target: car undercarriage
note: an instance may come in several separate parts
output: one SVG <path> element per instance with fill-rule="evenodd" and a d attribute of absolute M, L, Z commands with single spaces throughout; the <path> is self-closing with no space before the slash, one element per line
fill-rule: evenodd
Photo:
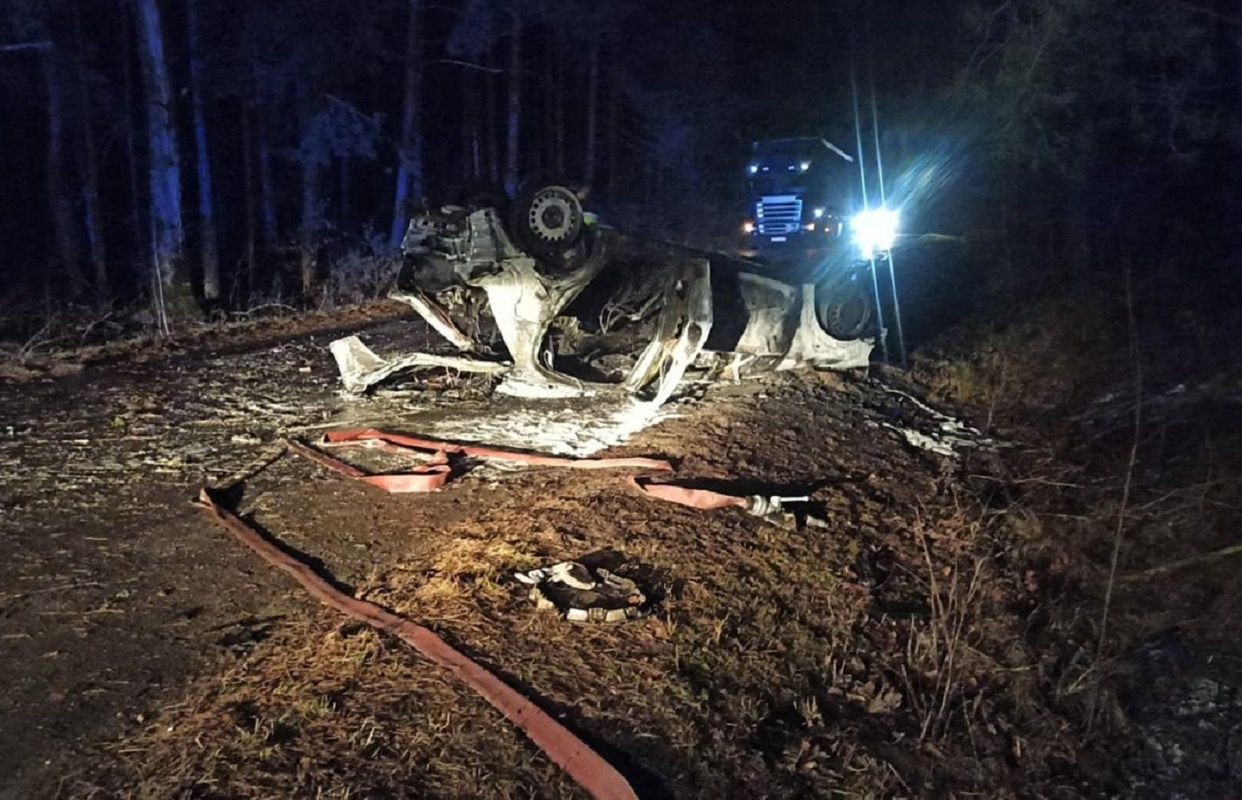
<path fill-rule="evenodd" d="M 537 398 L 576 397 L 621 391 L 657 405 L 667 401 L 692 365 L 734 376 L 797 367 L 851 368 L 868 364 L 872 342 L 860 336 L 847 341 L 829 336 L 822 294 L 832 289 L 824 282 L 794 284 L 765 274 L 762 265 L 730 256 L 637 237 L 592 221 L 570 189 L 552 184 L 519 196 L 503 223 L 501 210 L 490 206 L 446 206 L 414 216 L 403 241 L 403 265 L 391 297 L 406 303 L 459 353 L 455 355 L 417 353 L 381 358 L 354 336 L 331 345 L 347 391 L 360 392 L 402 369 L 445 368 L 500 376 L 500 393 Z"/>

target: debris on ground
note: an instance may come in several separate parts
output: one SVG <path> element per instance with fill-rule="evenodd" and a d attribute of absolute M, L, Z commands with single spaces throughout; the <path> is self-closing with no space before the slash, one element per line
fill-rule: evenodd
<path fill-rule="evenodd" d="M 530 586 L 529 597 L 539 610 L 555 610 L 571 621 L 600 622 L 619 622 L 639 618 L 647 613 L 647 598 L 634 581 L 602 567 L 590 568 L 576 561 L 566 561 L 524 572 L 515 572 L 514 577 L 518 582 Z"/>
<path fill-rule="evenodd" d="M 639 794 L 661 796 L 994 796 L 1002 786 L 1051 797 L 1099 796 L 1087 786 L 1123 796 L 1170 796 L 1182 779 L 1201 781 L 1208 750 L 1218 787 L 1232 781 L 1239 697 L 1226 662 L 1205 660 L 1194 629 L 1171 645 L 1156 636 L 1168 616 L 1127 617 L 1163 644 L 1099 663 L 1058 625 L 1092 628 L 1078 601 L 1097 574 L 1065 554 L 1079 536 L 1099 544 L 1088 508 L 1059 499 L 1084 479 L 1028 443 L 999 446 L 979 407 L 933 406 L 899 377 L 807 372 L 693 384 L 694 394 L 654 411 L 642 399 L 599 396 L 528 402 L 484 392 L 425 391 L 428 381 L 392 375 L 380 390 L 344 399 L 321 351 L 329 336 L 110 372 L 89 396 L 70 387 L 27 383 L 9 399 L 11 433 L 0 439 L 0 499 L 7 552 L 0 637 L 17 656 L 3 697 L 25 734 L 0 741 L 34 787 L 56 768 L 67 796 L 290 796 L 583 797 L 583 789 L 493 707 L 385 634 L 331 612 L 309 613 L 303 599 L 257 577 L 241 548 L 221 548 L 196 513 L 172 514 L 192 487 L 212 482 L 219 500 L 343 585 L 348 595 L 428 626 L 599 751 Z M 567 625 L 558 613 L 535 613 L 513 576 L 564 561 L 632 580 L 651 610 L 640 625 Z M 1150 497 L 1132 511 L 1157 522 L 1134 533 L 1154 538 L 1191 503 L 1221 509 L 1221 520 L 1169 554 L 1179 557 L 1231 548 L 1223 482 Z M 290 439 L 367 477 L 407 475 L 444 457 L 446 490 L 399 496 L 284 458 Z M 654 454 L 677 471 L 635 465 L 630 473 L 533 468 L 465 452 L 486 442 L 488 451 L 624 458 Z M 1179 581 L 1149 549 L 1127 557 L 1119 597 L 1172 592 Z M 1076 728 L 1080 707 L 1102 696 L 1096 723 L 1120 739 L 1136 731 L 1134 749 L 1091 750 Z M 631 474 L 642 484 L 714 493 L 713 511 L 651 497 L 626 483 Z M 391 321 L 361 333 L 380 352 L 396 351 L 409 326 Z M 53 732 L 71 726 L 84 736 L 55 767 L 44 766 Z M 952 445 L 953 458 L 929 458 L 887 423 Z M 413 442 L 330 434 L 419 430 Z M 1206 609 L 1227 619 L 1238 594 L 1226 588 Z M 778 498 L 780 515 L 749 513 Z M 1226 559 L 1198 566 L 1226 575 Z M 657 576 L 627 564 L 662 565 Z"/>
<path fill-rule="evenodd" d="M 898 405 L 893 408 L 892 421 L 871 422 L 867 424 L 894 431 L 912 448 L 948 458 L 956 458 L 963 449 L 990 449 L 996 447 L 996 443 L 980 431 L 962 420 L 935 409 L 908 393 L 886 385 L 884 392 L 895 399 Z M 901 404 L 907 404 L 913 413 L 902 410 Z"/>
<path fill-rule="evenodd" d="M 637 797 L 623 776 L 585 743 L 531 701 L 475 661 L 451 646 L 429 629 L 398 616 L 373 603 L 348 596 L 304 562 L 264 536 L 237 516 L 223 508 L 209 490 L 203 489 L 198 500 L 199 505 L 216 521 L 265 560 L 289 574 L 320 602 L 377 629 L 400 638 L 436 664 L 448 670 L 501 712 L 597 800 L 625 800 Z"/>
<path fill-rule="evenodd" d="M 509 365 L 499 362 L 490 362 L 462 357 L 445 356 L 421 353 L 413 353 L 390 359 L 383 359 L 368 348 L 354 335 L 331 342 L 329 348 L 337 364 L 343 386 L 350 392 L 361 392 L 401 370 L 424 368 L 436 368 L 495 375 L 508 371 Z"/>
<path fill-rule="evenodd" d="M 971 761 L 972 744 L 987 761 L 987 781 L 1005 774 L 1010 730 L 1023 730 L 1023 770 L 1047 775 L 1042 732 L 1060 724 L 1041 698 L 1019 681 L 1035 658 L 1011 651 L 1020 621 L 1002 610 L 1022 597 L 1021 578 L 990 560 L 1001 526 L 972 527 L 969 494 L 950 498 L 940 482 L 955 480 L 890 436 L 876 436 L 867 423 L 890 419 L 880 385 L 865 379 L 811 374 L 710 388 L 703 398 L 603 456 L 615 459 L 656 452 L 676 462 L 677 472 L 635 465 L 645 484 L 714 493 L 719 504 L 713 511 L 647 497 L 609 471 L 462 468 L 449 489 L 420 496 L 413 515 L 409 499 L 373 491 L 356 481 L 312 480 L 279 464 L 252 479 L 259 494 L 242 491 L 239 509 L 291 546 L 320 557 L 335 575 L 343 554 L 329 549 L 334 538 L 384 507 L 400 521 L 379 529 L 405 548 L 354 578 L 355 594 L 404 617 L 427 620 L 444 640 L 464 643 L 575 732 L 623 757 L 614 763 L 639 792 L 688 796 L 741 791 L 825 796 L 838 789 L 900 794 L 903 782 L 926 781 L 962 789 L 981 786 L 974 772 L 953 765 Z M 156 796 L 196 786 L 230 796 L 260 784 L 268 794 L 338 793 L 350 786 L 398 794 L 409 785 L 432 797 L 581 796 L 579 790 L 485 707 L 433 680 L 424 664 L 331 619 L 295 615 L 241 663 L 201 681 L 151 729 L 116 743 L 114 777 L 94 773 L 95 785 L 140 785 Z M 513 592 L 514 574 L 571 561 L 634 581 L 654 612 L 640 625 L 565 626 L 559 614 L 518 615 L 530 600 Z M 400 428 L 435 431 L 435 438 L 328 433 L 315 449 L 334 455 L 335 438 L 413 445 L 467 466 L 480 455 L 458 451 L 444 433 L 516 417 L 503 401 L 406 417 Z M 812 509 L 828 526 L 779 531 L 746 509 L 776 503 L 784 509 Z M 360 446 L 349 461 L 368 475 L 401 473 L 414 454 Z M 624 551 L 627 562 L 668 565 L 656 579 L 587 556 L 598 551 Z M 334 774 L 296 764 L 317 764 L 322 752 L 333 752 Z M 908 421 L 921 428 L 934 420 L 911 406 Z M 511 431 L 503 449 L 517 453 L 523 435 Z M 379 396 L 361 403 L 373 415 L 388 402 Z M 990 666 L 997 658 L 1018 670 L 997 675 Z M 258 733 L 239 740 L 237 727 Z"/>
<path fill-rule="evenodd" d="M 592 749 L 505 682 L 436 636 L 430 629 L 406 620 L 375 604 L 349 596 L 304 561 L 224 507 L 211 489 L 202 488 L 197 503 L 209 516 L 264 559 L 293 576 L 313 597 L 330 607 L 404 640 L 432 661 L 449 670 L 499 710 L 596 799 L 619 800 L 636 797 L 625 778 Z M 430 493 L 443 487 L 453 473 L 448 454 L 534 466 L 572 467 L 582 469 L 638 468 L 670 471 L 671 465 L 662 460 L 637 458 L 579 459 L 514 452 L 482 446 L 428 440 L 373 430 L 345 430 L 326 433 L 321 445 L 370 447 L 406 456 L 431 454 L 430 461 L 396 474 L 372 475 L 297 441 L 286 441 L 271 456 L 266 455 L 257 468 L 267 467 L 287 449 L 333 472 L 392 493 Z M 531 593 L 538 607 L 560 608 L 568 620 L 612 622 L 641 616 L 647 599 L 633 581 L 600 567 L 593 571 L 577 563 L 563 562 L 548 569 L 518 574 L 518 580 L 533 585 Z"/>
<path fill-rule="evenodd" d="M 801 504 L 809 502 L 810 498 L 806 496 L 799 497 L 755 494 L 746 496 L 730 494 L 713 490 L 669 483 L 655 483 L 646 478 L 631 478 L 631 483 L 643 493 L 654 498 L 701 510 L 714 510 L 733 507 L 738 508 L 758 517 L 780 514 L 791 504 Z"/>

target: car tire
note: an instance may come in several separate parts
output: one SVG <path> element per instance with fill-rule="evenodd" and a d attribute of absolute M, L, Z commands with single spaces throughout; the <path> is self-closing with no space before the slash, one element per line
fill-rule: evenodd
<path fill-rule="evenodd" d="M 861 338 L 870 330 L 874 309 L 872 298 L 859 280 L 830 287 L 817 287 L 816 308 L 816 316 L 820 326 L 831 336 L 842 341 L 849 341 Z"/>
<path fill-rule="evenodd" d="M 580 202 L 572 190 L 562 185 L 551 184 L 539 186 L 519 194 L 511 212 L 511 225 L 520 245 L 538 258 L 561 254 L 575 247 L 583 233 L 584 217 Z"/>

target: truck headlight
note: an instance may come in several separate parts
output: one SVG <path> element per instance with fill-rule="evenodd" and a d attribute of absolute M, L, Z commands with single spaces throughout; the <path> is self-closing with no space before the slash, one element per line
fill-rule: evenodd
<path fill-rule="evenodd" d="M 757 164 L 751 164 L 748 168 L 748 172 L 753 175 L 757 173 L 759 168 Z"/>
<path fill-rule="evenodd" d="M 899 219 L 897 211 L 881 207 L 859 212 L 852 217 L 850 225 L 854 240 L 859 248 L 861 256 L 864 260 L 871 260 L 877 253 L 890 250 L 895 240 Z"/>
<path fill-rule="evenodd" d="M 801 172 L 805 172 L 810 168 L 811 162 L 809 161 L 803 161 L 799 163 L 799 168 Z"/>
<path fill-rule="evenodd" d="M 755 224 L 752 220 L 747 220 L 742 223 L 741 229 L 744 234 L 753 234 L 755 230 Z"/>

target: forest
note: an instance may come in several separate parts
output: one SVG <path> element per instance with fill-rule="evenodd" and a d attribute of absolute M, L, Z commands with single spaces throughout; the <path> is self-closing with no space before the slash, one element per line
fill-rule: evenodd
<path fill-rule="evenodd" d="M 8 302 L 93 305 L 145 296 L 166 314 L 170 299 L 180 316 L 204 308 L 242 309 L 270 300 L 314 304 L 333 280 L 351 285 L 370 276 L 353 274 L 395 248 L 412 208 L 502 191 L 538 175 L 570 177 L 593 190 L 592 199 L 625 218 L 670 211 L 670 235 L 717 203 L 727 160 L 746 157 L 742 134 L 724 114 L 746 113 L 745 100 L 729 96 L 745 78 L 716 27 L 697 25 L 696 10 L 649 3 L 606 9 L 590 3 L 349 3 L 329 2 L 18 3 L 4 16 L 4 60 L 0 65 L 10 125 L 5 125 L 6 183 L 4 235 L 11 256 L 5 297 Z"/>
<path fill-rule="evenodd" d="M 1021 281 L 1063 269 L 1111 269 L 1134 254 L 1171 275 L 1195 275 L 1237 243 L 1238 191 L 1222 180 L 1239 166 L 1237 17 L 1231 4 L 1059 0 L 990 3 L 779 3 L 761 15 L 741 4 L 631 2 L 607 6 L 578 2 L 302 2 L 13 0 L 0 21 L 0 84 L 7 121 L 1 132 L 6 328 L 15 337 L 30 319 L 71 305 L 147 304 L 163 317 L 252 308 L 267 302 L 311 304 L 370 279 L 415 206 L 515 190 L 521 182 L 551 176 L 589 187 L 589 205 L 617 223 L 657 231 L 668 239 L 726 243 L 741 218 L 742 169 L 750 140 L 778 135 L 819 135 L 852 144 L 851 84 L 875 104 L 890 180 L 905 191 L 913 228 L 967 236 L 978 252 L 1001 255 L 1006 271 Z"/>

